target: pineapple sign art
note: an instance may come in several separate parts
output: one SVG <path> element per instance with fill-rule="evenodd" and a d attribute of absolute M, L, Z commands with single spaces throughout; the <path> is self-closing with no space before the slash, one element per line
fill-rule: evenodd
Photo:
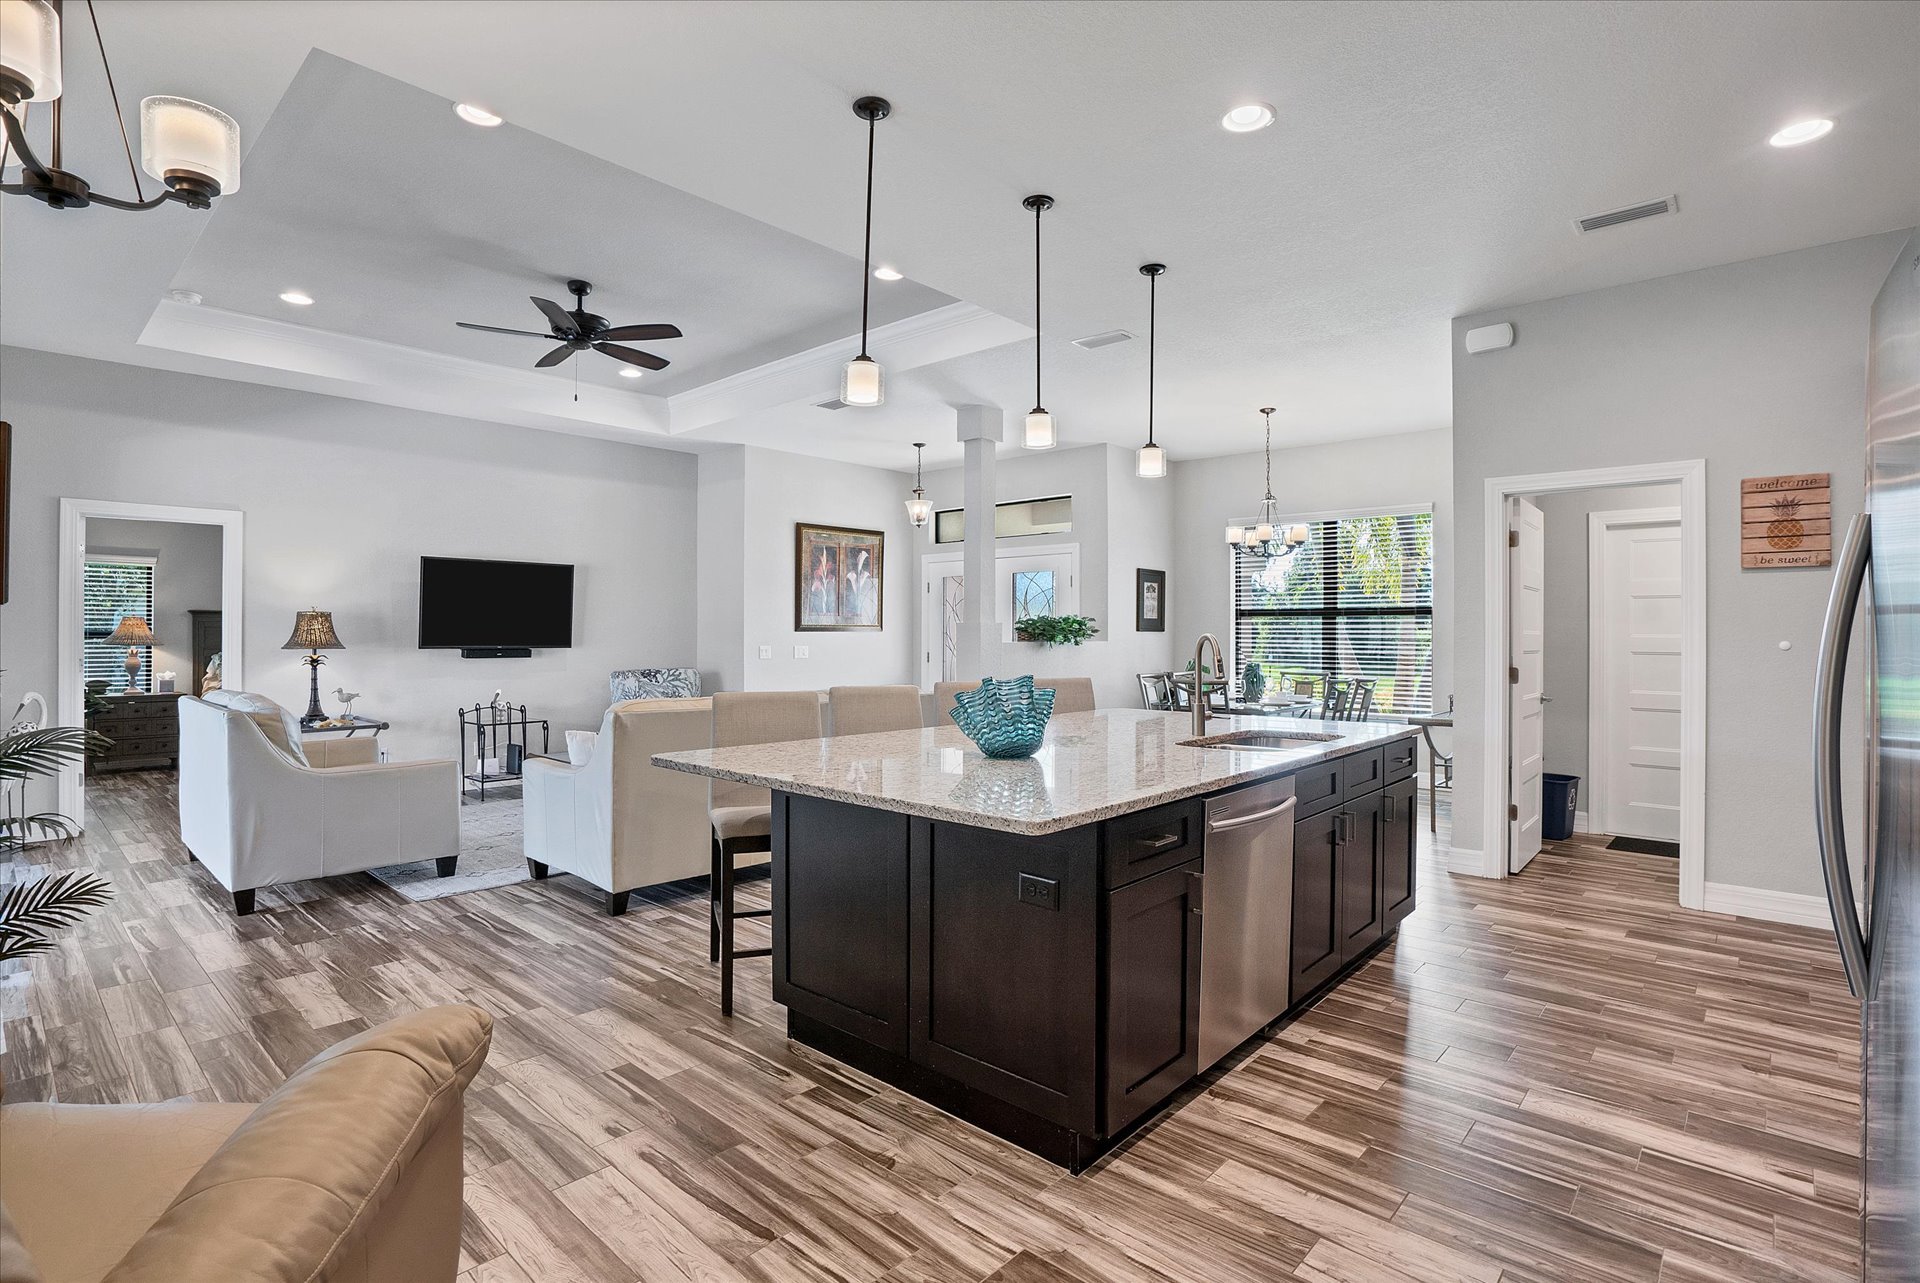
<path fill-rule="evenodd" d="M 1741 481 L 1741 564 L 1743 568 L 1824 567 L 1832 562 L 1831 473 L 1748 478 Z"/>

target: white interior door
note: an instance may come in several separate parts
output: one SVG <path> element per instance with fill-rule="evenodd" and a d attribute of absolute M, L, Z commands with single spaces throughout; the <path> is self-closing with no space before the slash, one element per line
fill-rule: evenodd
<path fill-rule="evenodd" d="M 1540 850 L 1542 838 L 1544 615 L 1544 525 L 1540 509 L 1526 498 L 1509 498 L 1509 637 L 1509 872 L 1520 872 Z"/>
<path fill-rule="evenodd" d="M 1677 517 L 1667 520 L 1600 525 L 1590 599 L 1593 618 L 1594 763 L 1597 811 L 1590 821 L 1608 834 L 1678 842 L 1680 834 L 1682 719 L 1681 683 L 1683 622 L 1681 528 Z M 1595 514 L 1596 525 L 1610 514 Z"/>
<path fill-rule="evenodd" d="M 1013 641 L 1013 623 L 1034 615 L 1077 614 L 1077 545 L 1000 551 L 996 558 L 996 616 L 1003 641 Z M 965 597 L 965 585 L 961 558 L 956 555 L 927 556 L 922 562 L 922 689 L 930 691 L 936 681 L 958 680 L 957 661 L 959 625 Z"/>

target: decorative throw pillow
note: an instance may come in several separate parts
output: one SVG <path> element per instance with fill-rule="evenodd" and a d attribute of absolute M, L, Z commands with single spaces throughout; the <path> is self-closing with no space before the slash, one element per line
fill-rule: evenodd
<path fill-rule="evenodd" d="M 644 668 L 614 671 L 610 676 L 611 701 L 617 703 L 631 700 L 697 697 L 701 694 L 699 672 L 693 668 L 677 667 L 673 668 Z"/>
<path fill-rule="evenodd" d="M 597 731 L 567 730 L 566 736 L 568 760 L 572 766 L 584 766 L 589 761 L 597 743 Z"/>

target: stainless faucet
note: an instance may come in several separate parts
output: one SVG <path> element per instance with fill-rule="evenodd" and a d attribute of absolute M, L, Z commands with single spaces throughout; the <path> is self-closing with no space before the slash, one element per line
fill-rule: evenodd
<path fill-rule="evenodd" d="M 1197 641 L 1193 662 L 1193 672 L 1194 678 L 1191 702 L 1193 713 L 1193 733 L 1195 737 L 1205 736 L 1209 716 L 1208 701 L 1205 687 L 1207 672 L 1204 657 L 1207 647 L 1211 645 L 1214 657 L 1214 673 L 1217 678 L 1225 681 L 1226 673 L 1221 643 L 1215 635 L 1206 632 Z"/>

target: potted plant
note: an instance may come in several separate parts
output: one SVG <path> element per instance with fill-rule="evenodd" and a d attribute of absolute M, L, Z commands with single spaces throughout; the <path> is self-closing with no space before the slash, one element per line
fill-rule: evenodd
<path fill-rule="evenodd" d="M 1039 614 L 1016 622 L 1013 629 L 1016 640 L 1038 643 L 1051 646 L 1065 644 L 1079 646 L 1099 632 L 1093 617 L 1078 615 L 1053 616 Z"/>
<path fill-rule="evenodd" d="M 52 933 L 70 926 L 111 898 L 111 885 L 97 875 L 83 870 L 70 870 L 9 888 L 0 901 L 0 961 L 41 953 L 53 948 Z M 98 733 L 71 727 L 21 729 L 0 737 L 0 785 L 22 784 L 35 776 L 50 775 L 107 745 Z M 0 815 L 0 844 L 23 842 L 34 834 L 67 839 L 77 834 L 78 826 L 71 818 L 54 812 L 16 815 Z"/>

